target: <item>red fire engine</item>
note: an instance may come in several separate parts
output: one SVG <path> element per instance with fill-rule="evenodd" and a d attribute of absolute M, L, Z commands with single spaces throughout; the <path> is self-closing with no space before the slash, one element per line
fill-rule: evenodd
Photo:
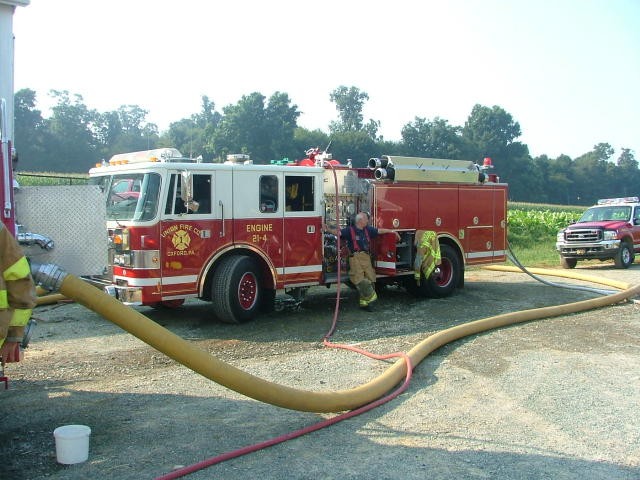
<path fill-rule="evenodd" d="M 341 228 L 359 211 L 369 212 L 372 226 L 397 230 L 402 237 L 398 243 L 394 235 L 382 235 L 372 241 L 373 262 L 380 283 L 398 284 L 422 296 L 445 296 L 464 284 L 464 266 L 505 261 L 507 185 L 485 171 L 492 166 L 488 158 L 482 167 L 468 161 L 388 156 L 369 160 L 369 169 L 341 165 L 324 152 L 309 150 L 307 159 L 289 164 L 254 165 L 246 155 L 230 155 L 224 164 L 211 164 L 183 158 L 175 148 L 116 155 L 90 171 L 92 182 L 100 185 L 106 196 L 110 250 L 106 289 L 127 304 L 176 307 L 189 297 L 211 301 L 215 315 L 224 322 L 240 322 L 253 318 L 259 311 L 273 308 L 276 292 L 284 292 L 299 300 L 311 286 L 336 284 L 338 276 L 338 259 L 335 236 L 323 233 L 322 226 L 339 218 Z M 415 236 L 420 229 L 437 231 L 443 262 L 429 278 L 417 283 L 414 278 Z"/>

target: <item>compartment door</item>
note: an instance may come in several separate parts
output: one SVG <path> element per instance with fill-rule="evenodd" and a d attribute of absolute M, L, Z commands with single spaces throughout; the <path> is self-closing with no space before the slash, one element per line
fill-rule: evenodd
<path fill-rule="evenodd" d="M 464 233 L 465 259 L 469 264 L 480 263 L 488 263 L 493 262 L 494 252 L 494 189 L 479 187 L 459 187 L 459 206 L 460 228 Z"/>
<path fill-rule="evenodd" d="M 313 285 L 320 283 L 322 276 L 323 251 L 322 243 L 323 239 L 322 228 L 322 182 L 323 178 L 320 174 L 300 172 L 295 174 L 285 173 L 284 178 L 285 189 L 284 214 L 284 264 L 283 273 L 286 287 Z"/>

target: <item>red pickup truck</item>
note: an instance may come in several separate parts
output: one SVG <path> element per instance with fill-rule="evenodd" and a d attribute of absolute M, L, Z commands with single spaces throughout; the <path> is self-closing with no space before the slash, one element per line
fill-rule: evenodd
<path fill-rule="evenodd" d="M 640 199 L 636 197 L 624 197 L 598 200 L 598 204 L 587 209 L 578 221 L 559 231 L 557 235 L 556 248 L 560 255 L 561 264 L 563 268 L 574 268 L 579 260 L 591 259 L 606 260 L 613 259 L 617 268 L 628 268 L 633 262 L 636 253 L 640 253 Z"/>

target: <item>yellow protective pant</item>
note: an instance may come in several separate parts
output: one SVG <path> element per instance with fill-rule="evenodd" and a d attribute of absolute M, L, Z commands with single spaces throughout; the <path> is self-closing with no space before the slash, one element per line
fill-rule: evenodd
<path fill-rule="evenodd" d="M 349 257 L 349 277 L 351 281 L 357 288 L 360 296 L 359 305 L 363 307 L 376 300 L 377 298 L 373 285 L 376 279 L 376 275 L 371 262 L 371 258 L 367 252 L 360 251 L 355 253 Z"/>

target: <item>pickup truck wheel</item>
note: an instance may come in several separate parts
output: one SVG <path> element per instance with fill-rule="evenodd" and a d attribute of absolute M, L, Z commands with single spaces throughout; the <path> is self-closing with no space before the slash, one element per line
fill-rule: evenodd
<path fill-rule="evenodd" d="M 218 319 L 226 323 L 239 323 L 253 319 L 258 312 L 261 304 L 262 290 L 259 270 L 254 260 L 247 256 L 233 255 L 222 260 L 215 272 L 213 277 L 211 297 L 215 313 Z"/>
<path fill-rule="evenodd" d="M 629 267 L 633 263 L 634 259 L 634 254 L 631 246 L 626 242 L 621 242 L 620 248 L 618 252 L 614 258 L 614 262 L 616 267 L 625 269 Z"/>
<path fill-rule="evenodd" d="M 560 259 L 560 263 L 562 267 L 563 268 L 568 269 L 572 269 L 576 267 L 577 263 L 577 259 L 573 258 L 568 258 L 561 256 Z"/>

